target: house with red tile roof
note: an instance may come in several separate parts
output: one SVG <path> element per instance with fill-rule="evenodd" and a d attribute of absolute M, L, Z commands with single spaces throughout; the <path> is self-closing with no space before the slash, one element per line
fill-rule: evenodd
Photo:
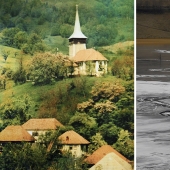
<path fill-rule="evenodd" d="M 11 125 L 12 126 L 7 126 L 5 129 L 0 132 L 0 143 L 13 142 L 24 142 L 22 141 L 27 142 L 34 142 L 35 140 L 35 138 L 28 133 L 22 126 L 18 125 L 17 126 Z"/>
<path fill-rule="evenodd" d="M 91 166 L 92 166 L 90 170 L 95 170 L 96 167 L 100 165 L 102 168 L 103 169 L 107 170 L 107 167 L 112 166 L 112 165 L 114 161 L 114 167 L 116 167 L 119 169 L 114 168 L 114 170 L 132 170 L 132 166 L 130 164 L 130 160 L 129 160 L 122 155 L 109 145 L 104 145 L 98 149 L 91 155 L 87 157 L 84 161 Z M 111 169 L 110 169 L 108 170 L 113 170 Z"/>
<path fill-rule="evenodd" d="M 87 153 L 87 147 L 90 142 L 88 141 L 80 135 L 74 131 L 72 130 L 70 131 L 68 131 L 64 133 L 60 136 L 59 136 L 58 140 L 60 141 L 60 148 L 62 152 L 67 151 L 67 152 L 71 152 L 73 156 L 78 157 L 80 157 Z"/>
<path fill-rule="evenodd" d="M 34 136 L 36 140 L 38 140 L 38 136 L 43 135 L 48 131 L 55 131 L 58 127 L 62 127 L 64 125 L 60 123 L 57 119 L 53 118 L 43 118 L 41 119 L 30 119 L 25 123 L 21 126 L 31 135 Z"/>

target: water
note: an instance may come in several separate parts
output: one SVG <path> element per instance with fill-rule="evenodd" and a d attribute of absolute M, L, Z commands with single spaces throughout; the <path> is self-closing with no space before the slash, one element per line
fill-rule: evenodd
<path fill-rule="evenodd" d="M 137 46 L 137 85 L 137 97 L 136 108 L 137 112 L 136 119 L 136 130 L 137 134 L 136 147 L 136 170 L 170 170 L 170 116 L 164 116 L 159 113 L 166 111 L 170 112 L 170 106 L 169 108 L 170 100 L 170 54 L 166 52 L 170 50 L 170 43 L 164 42 L 162 41 L 159 45 L 159 41 L 148 44 L 146 40 L 146 43 L 141 44 Z M 167 50 L 165 51 L 159 51 L 161 50 Z M 165 105 L 161 105 L 162 102 Z"/>
<path fill-rule="evenodd" d="M 146 45 L 142 44 L 144 45 L 139 45 L 137 48 L 137 80 L 146 80 L 151 81 L 149 80 L 156 81 L 170 81 L 170 53 L 165 53 L 170 51 L 170 44 L 163 44 L 157 45 L 159 44 L 153 45 Z"/>

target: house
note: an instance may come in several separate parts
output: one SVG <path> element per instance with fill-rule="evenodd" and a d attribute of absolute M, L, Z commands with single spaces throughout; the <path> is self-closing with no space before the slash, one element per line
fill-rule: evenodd
<path fill-rule="evenodd" d="M 79 72 L 80 75 L 94 75 L 98 77 L 106 73 L 107 73 L 107 62 L 108 60 L 99 52 L 93 49 L 88 49 L 84 50 L 81 50 L 78 52 L 76 54 L 72 59 L 78 66 L 78 69 L 76 75 Z"/>
<path fill-rule="evenodd" d="M 74 75 L 91 75 L 100 76 L 107 73 L 107 64 L 108 60 L 99 52 L 93 49 L 86 49 L 86 41 L 87 37 L 83 34 L 81 30 L 78 12 L 78 5 L 76 5 L 76 14 L 74 30 L 73 34 L 69 37 L 69 55 L 70 59 L 78 65 L 78 67 L 75 67 L 75 70 Z"/>
<path fill-rule="evenodd" d="M 44 134 L 48 131 L 52 131 L 51 130 L 53 131 L 57 129 L 58 127 L 62 127 L 63 126 L 57 119 L 53 118 L 44 118 L 40 119 L 30 119 L 25 123 L 21 126 L 31 135 L 34 136 L 36 140 L 38 140 L 38 136 L 42 135 L 46 135 Z"/>
<path fill-rule="evenodd" d="M 11 125 L 12 126 L 7 126 L 5 129 L 0 132 L 0 143 L 14 142 L 16 143 L 25 141 L 23 142 L 34 142 L 35 140 L 35 138 L 28 133 L 22 126 L 18 125 L 17 126 Z"/>
<path fill-rule="evenodd" d="M 60 141 L 60 149 L 62 152 L 67 151 L 67 152 L 71 152 L 73 156 L 78 157 L 80 157 L 84 155 L 85 153 L 86 155 L 87 147 L 90 142 L 85 139 L 80 135 L 72 130 L 66 132 L 60 136 L 59 136 L 58 140 Z"/>
<path fill-rule="evenodd" d="M 111 146 L 107 145 L 104 145 L 98 149 L 91 155 L 87 157 L 84 161 L 88 164 L 89 164 L 90 170 L 95 170 L 95 168 L 100 167 L 102 167 L 103 170 L 132 170 L 132 167 L 129 160 L 122 155 L 113 148 Z"/>

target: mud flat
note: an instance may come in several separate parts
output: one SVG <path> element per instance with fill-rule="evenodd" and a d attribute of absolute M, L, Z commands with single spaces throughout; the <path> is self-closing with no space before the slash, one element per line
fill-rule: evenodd
<path fill-rule="evenodd" d="M 170 82 L 148 81 L 137 81 L 137 95 L 136 108 L 137 112 L 136 119 L 136 128 L 137 134 L 136 139 L 136 170 L 166 170 L 170 169 L 170 116 L 164 116 L 160 114 L 163 111 L 170 111 Z"/>

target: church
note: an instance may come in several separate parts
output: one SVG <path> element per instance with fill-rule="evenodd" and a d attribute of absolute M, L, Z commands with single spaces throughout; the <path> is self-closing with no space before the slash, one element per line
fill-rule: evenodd
<path fill-rule="evenodd" d="M 92 48 L 90 49 L 86 49 L 86 41 L 87 37 L 82 33 L 80 25 L 78 10 L 78 5 L 76 5 L 76 15 L 75 20 L 74 31 L 72 35 L 68 38 L 69 42 L 69 57 L 75 64 L 76 62 L 76 66 L 73 74 L 76 75 L 90 75 L 99 77 L 107 73 L 107 64 L 108 60 L 99 52 Z"/>

